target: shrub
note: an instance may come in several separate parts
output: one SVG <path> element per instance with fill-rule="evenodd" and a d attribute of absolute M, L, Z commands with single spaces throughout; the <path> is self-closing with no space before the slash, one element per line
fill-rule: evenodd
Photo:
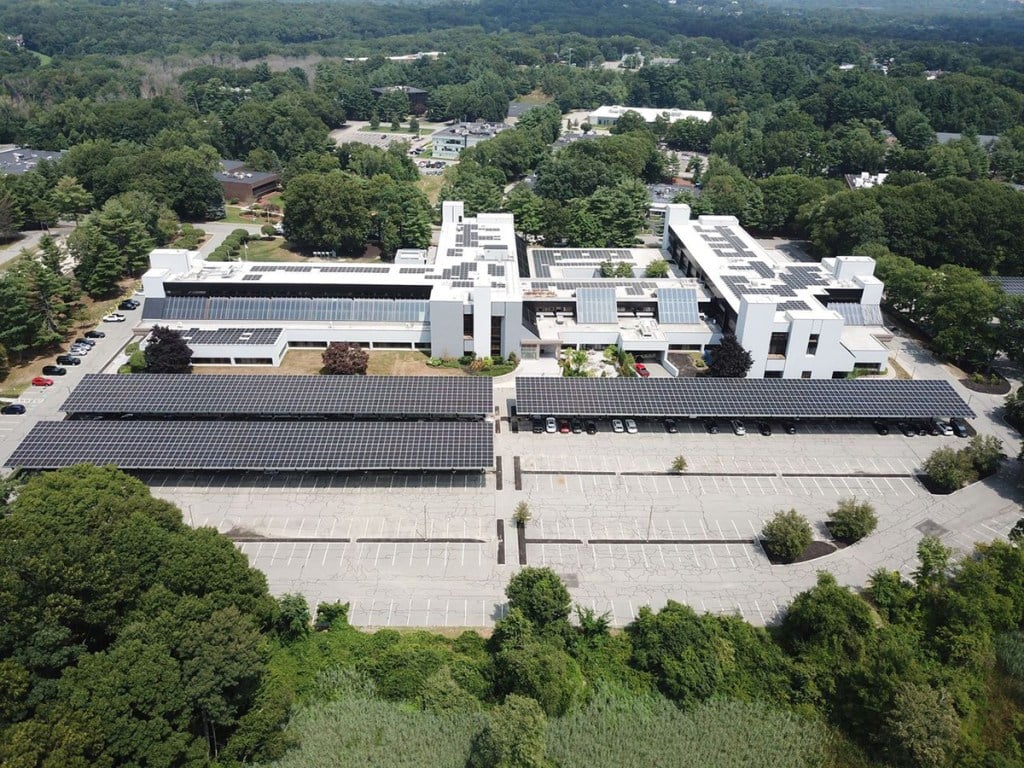
<path fill-rule="evenodd" d="M 335 602 L 331 603 L 319 603 L 317 607 L 315 624 L 314 628 L 318 631 L 328 630 L 338 622 L 347 623 L 347 616 L 350 605 L 348 603 Z"/>
<path fill-rule="evenodd" d="M 763 543 L 766 550 L 772 556 L 785 561 L 792 562 L 809 546 L 813 538 L 810 525 L 804 516 L 792 509 L 787 512 L 779 511 L 762 529 Z"/>
<path fill-rule="evenodd" d="M 923 466 L 927 479 L 934 489 L 941 493 L 950 493 L 959 489 L 976 479 L 976 472 L 969 456 L 965 451 L 956 451 L 947 447 L 936 449 L 925 461 Z"/>
<path fill-rule="evenodd" d="M 327 348 L 322 355 L 323 365 L 323 372 L 330 375 L 362 375 L 366 373 L 369 359 L 368 353 L 356 344 L 333 342 Z"/>
<path fill-rule="evenodd" d="M 521 501 L 516 505 L 513 517 L 513 519 L 518 526 L 523 526 L 532 519 L 532 512 L 527 502 Z"/>
<path fill-rule="evenodd" d="M 261 234 L 269 238 L 273 238 L 276 234 L 276 229 L 274 225 L 266 224 L 261 227 Z"/>
<path fill-rule="evenodd" d="M 665 278 L 669 276 L 669 269 L 668 262 L 663 259 L 658 259 L 648 264 L 645 270 L 645 277 L 650 278 Z"/>
<path fill-rule="evenodd" d="M 836 510 L 830 513 L 827 525 L 832 536 L 839 541 L 846 543 L 853 543 L 870 534 L 877 526 L 878 520 L 872 505 L 867 502 L 859 502 L 854 499 L 844 499 L 839 501 Z"/>
<path fill-rule="evenodd" d="M 556 622 L 565 622 L 568 618 L 571 606 L 571 598 L 564 584 L 557 574 L 549 568 L 525 567 L 512 578 L 504 591 L 509 600 L 510 608 L 519 608 L 527 619 L 540 629 Z"/>
<path fill-rule="evenodd" d="M 686 471 L 687 467 L 687 460 L 682 456 L 680 455 L 675 457 L 671 465 L 671 470 L 676 473 L 682 473 Z"/>
<path fill-rule="evenodd" d="M 1000 463 L 1005 457 L 1001 440 L 989 435 L 976 435 L 970 441 L 967 447 L 960 451 L 966 454 L 976 472 L 982 476 L 987 476 L 992 474 L 997 470 Z"/>

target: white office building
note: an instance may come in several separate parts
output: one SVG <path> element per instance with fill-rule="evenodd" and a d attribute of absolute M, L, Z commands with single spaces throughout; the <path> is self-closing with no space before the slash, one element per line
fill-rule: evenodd
<path fill-rule="evenodd" d="M 613 126 L 625 112 L 631 111 L 640 115 L 646 123 L 653 124 L 659 116 L 666 119 L 670 124 L 685 119 L 694 119 L 703 122 L 710 122 L 714 116 L 711 111 L 653 108 L 630 107 L 615 105 L 603 105 L 588 115 L 588 119 L 592 126 Z"/>
<path fill-rule="evenodd" d="M 692 222 L 688 206 L 668 205 L 663 249 L 527 248 L 515 235 L 512 214 L 483 214 L 466 218 L 462 202 L 444 202 L 439 246 L 428 251 L 399 251 L 394 263 L 309 262 L 301 263 L 205 262 L 197 252 L 163 249 L 151 253 L 151 269 L 143 276 L 145 325 L 166 324 L 183 332 L 194 352 L 193 364 L 277 365 L 290 347 L 325 347 L 334 340 L 352 342 L 374 349 L 419 349 L 436 358 L 456 358 L 471 352 L 479 356 L 558 357 L 565 348 L 601 349 L 610 345 L 666 362 L 672 351 L 703 351 L 718 343 L 723 333 L 734 332 L 756 360 L 750 376 L 828 378 L 859 368 L 882 368 L 887 356 L 876 336 L 883 333 L 878 305 L 882 284 L 872 276 L 873 260 L 853 257 L 827 260 L 821 264 L 777 263 L 729 217 L 704 217 Z M 668 277 L 646 278 L 647 268 L 668 259 Z M 613 264 L 620 277 L 601 277 L 603 263 Z"/>

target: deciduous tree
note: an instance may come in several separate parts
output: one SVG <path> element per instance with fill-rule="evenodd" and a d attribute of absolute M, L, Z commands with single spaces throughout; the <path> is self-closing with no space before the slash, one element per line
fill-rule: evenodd
<path fill-rule="evenodd" d="M 323 353 L 323 372 L 332 375 L 365 375 L 369 360 L 369 354 L 358 345 L 345 342 L 332 342 Z"/>
<path fill-rule="evenodd" d="M 179 331 L 163 326 L 156 325 L 152 330 L 144 351 L 148 373 L 191 373 L 192 367 L 191 361 L 193 352 Z"/>

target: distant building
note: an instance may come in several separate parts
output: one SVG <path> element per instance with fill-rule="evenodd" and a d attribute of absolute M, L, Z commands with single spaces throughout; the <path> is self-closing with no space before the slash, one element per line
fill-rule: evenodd
<path fill-rule="evenodd" d="M 592 126 L 613 126 L 623 114 L 628 111 L 636 112 L 648 123 L 653 124 L 659 116 L 665 118 L 670 124 L 683 119 L 694 119 L 704 122 L 710 122 L 713 117 L 712 112 L 708 111 L 654 108 L 630 107 L 615 105 L 611 106 L 603 105 L 589 115 L 588 119 Z"/>
<path fill-rule="evenodd" d="M 865 171 L 858 174 L 846 174 L 845 179 L 850 189 L 869 189 L 883 184 L 888 175 L 887 173 L 871 174 Z"/>
<path fill-rule="evenodd" d="M 943 132 L 936 132 L 936 139 L 938 144 L 944 145 L 965 137 L 963 133 Z M 994 135 L 988 135 L 978 134 L 974 137 L 981 146 L 986 149 L 990 149 L 993 144 L 998 140 L 998 136 Z"/>
<path fill-rule="evenodd" d="M 428 92 L 425 90 L 405 85 L 396 85 L 394 86 L 378 87 L 370 89 L 376 98 L 379 98 L 386 93 L 394 91 L 400 91 L 406 94 L 409 100 L 410 106 L 410 113 L 418 115 L 423 115 L 427 111 L 428 101 Z"/>
<path fill-rule="evenodd" d="M 456 124 L 432 135 L 432 156 L 441 159 L 456 159 L 463 150 L 494 137 L 509 126 L 503 123 L 489 123 L 483 122 L 463 123 Z"/>
<path fill-rule="evenodd" d="M 58 161 L 64 155 L 64 151 L 46 151 L 20 147 L 13 145 L 1 145 L 0 150 L 0 173 L 14 175 L 20 175 L 34 170 L 40 161 Z"/>
<path fill-rule="evenodd" d="M 268 172 L 252 171 L 246 168 L 244 162 L 229 160 L 221 160 L 222 171 L 213 174 L 222 187 L 223 197 L 227 200 L 236 200 L 242 202 L 249 202 L 278 189 L 280 185 L 280 176 L 276 173 Z"/>

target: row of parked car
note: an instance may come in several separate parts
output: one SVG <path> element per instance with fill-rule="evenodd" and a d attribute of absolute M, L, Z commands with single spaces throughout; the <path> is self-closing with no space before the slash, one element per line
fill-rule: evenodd
<path fill-rule="evenodd" d="M 906 420 L 891 422 L 881 419 L 875 419 L 872 423 L 879 435 L 888 435 L 893 428 L 906 436 L 924 435 L 969 436 L 967 424 L 962 419 L 956 418 L 945 421 L 937 417 L 927 421 L 912 421 Z M 533 433 L 581 433 L 596 434 L 599 430 L 597 421 L 591 420 L 568 419 L 551 417 L 533 419 Z M 633 418 L 611 418 L 612 432 L 635 434 L 639 431 L 637 423 Z M 727 423 L 729 429 L 738 437 L 748 434 L 748 425 L 742 419 L 730 419 Z M 760 435 L 769 436 L 773 435 L 773 424 L 766 420 L 755 420 L 752 425 Z M 704 419 L 703 425 L 707 434 L 717 434 L 720 430 L 719 422 L 713 419 Z M 779 425 L 782 431 L 791 435 L 797 433 L 797 422 L 785 419 Z M 674 434 L 679 431 L 677 420 L 669 418 L 662 421 L 666 433 Z"/>
<path fill-rule="evenodd" d="M 68 351 L 57 356 L 54 364 L 44 365 L 41 370 L 42 375 L 34 377 L 31 382 L 32 386 L 41 387 L 48 387 L 54 384 L 53 377 L 67 375 L 67 366 L 76 366 L 81 364 L 82 358 L 91 352 L 98 339 L 105 338 L 106 334 L 98 330 L 90 330 L 73 341 Z M 25 404 L 19 403 L 11 403 L 0 408 L 0 414 L 7 415 L 20 415 L 26 412 Z M 118 306 L 118 310 L 129 311 L 136 309 L 142 305 L 135 299 L 125 299 Z M 126 317 L 118 312 L 114 312 L 103 317 L 103 322 L 126 322 Z"/>
<path fill-rule="evenodd" d="M 892 423 L 878 419 L 872 423 L 879 435 L 888 435 L 893 428 L 908 437 L 918 435 L 949 436 L 968 437 L 970 433 L 965 420 L 958 418 L 953 418 L 946 421 L 936 417 L 926 421 L 919 421 L 903 420 Z"/>

